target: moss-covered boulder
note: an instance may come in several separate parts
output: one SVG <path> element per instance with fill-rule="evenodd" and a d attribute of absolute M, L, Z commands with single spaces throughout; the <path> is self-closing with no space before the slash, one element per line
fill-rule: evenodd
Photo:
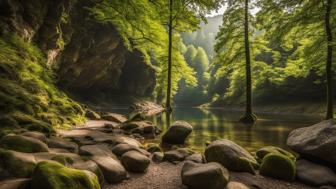
<path fill-rule="evenodd" d="M 48 146 L 44 143 L 39 140 L 34 138 L 17 135 L 10 134 L 5 136 L 1 139 L 0 144 L 1 147 L 6 149 L 13 150 L 17 151 L 30 153 L 39 152 L 48 152 Z"/>
<path fill-rule="evenodd" d="M 278 147 L 271 146 L 267 146 L 265 147 L 264 147 L 260 149 L 256 152 L 256 156 L 261 159 L 263 159 L 266 155 L 271 153 L 276 154 L 281 154 L 286 156 L 294 160 L 296 157 L 290 152 Z"/>
<path fill-rule="evenodd" d="M 79 170 L 66 167 L 56 162 L 48 161 L 43 161 L 38 163 L 34 172 L 32 176 L 32 179 L 30 183 L 30 189 L 40 189 L 42 188 L 49 189 L 100 189 L 100 187 L 97 176 L 93 172 Z"/>
<path fill-rule="evenodd" d="M 85 170 L 90 171 L 96 174 L 99 180 L 100 185 L 103 186 L 105 181 L 104 176 L 101 170 L 97 164 L 93 161 L 92 160 L 89 160 L 85 161 L 81 161 L 75 162 L 72 166 L 73 168 L 81 170 Z"/>
<path fill-rule="evenodd" d="M 258 168 L 258 164 L 254 157 L 248 152 L 243 148 L 232 141 L 224 139 L 222 140 L 217 140 L 208 145 L 205 151 L 205 157 L 208 163 L 209 162 L 217 162 L 221 164 L 230 170 L 235 171 L 254 173 L 254 168 Z"/>
<path fill-rule="evenodd" d="M 12 177 L 20 177 L 18 178 L 25 177 L 29 177 L 32 173 L 36 164 L 35 159 L 33 155 L 28 153 L 23 153 L 9 150 L 1 149 L 0 150 L 0 180 L 1 178 Z"/>
<path fill-rule="evenodd" d="M 290 181 L 294 180 L 296 171 L 295 164 L 294 160 L 293 160 L 286 156 L 281 154 L 277 154 L 270 153 L 264 157 L 260 168 L 260 174 L 266 176 L 268 176 L 279 179 Z"/>

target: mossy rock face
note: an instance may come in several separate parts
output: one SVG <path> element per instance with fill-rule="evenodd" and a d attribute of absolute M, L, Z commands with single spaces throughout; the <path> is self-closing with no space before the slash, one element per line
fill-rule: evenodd
<path fill-rule="evenodd" d="M 39 48 L 28 42 L 16 35 L 5 34 L 0 37 L 0 57 L 1 61 L 0 66 L 0 109 L 1 113 L 0 120 L 0 124 L 3 129 L 4 127 L 14 129 L 21 127 L 33 131 L 39 131 L 49 135 L 54 132 L 53 127 L 65 127 L 82 123 L 85 121 L 83 108 L 76 102 L 72 100 L 55 85 L 56 81 L 55 74 L 52 69 L 48 68 L 46 57 Z M 21 2 L 17 6 L 23 3 L 25 8 L 25 18 L 29 19 L 31 15 L 26 10 L 26 5 L 31 6 L 32 10 L 36 8 L 29 3 Z M 12 10 L 20 10 L 15 8 Z M 43 4 L 48 4 L 44 2 Z"/>
<path fill-rule="evenodd" d="M 295 162 L 293 160 L 286 156 L 281 154 L 276 154 L 270 153 L 264 157 L 260 168 L 260 174 L 265 176 L 269 176 L 275 178 L 289 181 L 293 181 L 295 177 L 296 170 L 295 166 Z"/>
<path fill-rule="evenodd" d="M 21 152 L 33 153 L 36 152 L 48 152 L 48 146 L 44 143 L 37 139 L 32 138 L 19 135 L 16 135 L 10 134 L 3 137 L 0 142 L 1 147 L 5 148 L 6 149 L 13 150 Z"/>
<path fill-rule="evenodd" d="M 257 157 L 261 159 L 262 159 L 267 155 L 271 153 L 276 154 L 281 154 L 286 156 L 293 160 L 295 160 L 296 157 L 291 153 L 290 152 L 278 147 L 271 146 L 267 146 L 265 147 L 264 147 L 260 149 L 256 152 Z"/>
<path fill-rule="evenodd" d="M 21 178 L 24 177 L 29 177 L 32 173 L 36 165 L 34 156 L 31 154 L 23 153 L 9 150 L 1 149 L 0 147 L 0 179 L 3 178 L 8 177 L 8 176 Z"/>
<path fill-rule="evenodd" d="M 57 189 L 100 189 L 100 187 L 97 176 L 93 173 L 89 171 L 85 171 L 69 168 L 66 167 L 56 162 L 47 161 L 43 161 L 38 163 L 33 173 L 31 183 L 30 181 L 29 189 L 41 189 L 39 188 Z"/>

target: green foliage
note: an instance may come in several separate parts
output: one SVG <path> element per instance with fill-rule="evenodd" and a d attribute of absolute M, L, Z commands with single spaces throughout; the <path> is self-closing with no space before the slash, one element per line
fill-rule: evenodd
<path fill-rule="evenodd" d="M 255 103 L 264 103 L 276 101 L 304 100 L 315 101 L 322 99 L 325 95 L 324 85 L 325 81 L 325 73 L 326 51 L 327 45 L 324 24 L 324 9 L 322 1 L 315 0 L 311 1 L 295 1 L 295 2 L 284 0 L 279 1 L 265 0 L 256 0 L 254 6 L 257 6 L 258 13 L 250 15 L 251 20 L 250 29 L 250 40 L 252 64 L 252 72 L 254 97 Z M 245 71 L 243 65 L 245 61 L 244 53 L 243 26 L 243 8 L 240 1 L 236 1 L 228 7 L 223 16 L 223 24 L 216 38 L 217 39 L 215 47 L 216 55 L 213 62 L 210 67 L 210 71 L 209 92 L 211 96 L 217 95 L 216 101 L 222 101 L 226 104 L 243 104 L 245 92 L 243 91 L 245 84 L 244 75 Z M 335 26 L 336 16 L 336 5 L 333 3 L 331 25 Z M 333 27 L 333 34 L 336 35 L 336 27 Z M 333 63 L 333 71 L 336 67 Z"/>
<path fill-rule="evenodd" d="M 24 42 L 21 38 L 11 35 L 3 35 L 0 40 L 0 112 L 1 114 L 0 119 L 1 127 L 13 129 L 17 127 L 23 127 L 28 129 L 41 131 L 47 133 L 52 132 L 53 127 L 67 127 L 84 122 L 83 110 L 81 106 L 69 98 L 63 93 L 56 88 L 53 72 L 46 67 L 47 60 L 37 47 L 27 42 Z"/>
<path fill-rule="evenodd" d="M 111 23 L 117 29 L 125 44 L 130 50 L 137 49 L 143 53 L 148 63 L 153 65 L 157 72 L 157 83 L 155 95 L 162 100 L 165 95 L 165 91 L 167 84 L 167 67 L 168 61 L 167 57 L 168 49 L 168 37 L 165 25 L 167 14 L 167 1 L 157 1 L 153 2 L 148 0 L 112 1 L 105 0 L 90 10 L 96 19 L 106 24 Z M 181 52 L 184 51 L 179 34 L 174 34 L 173 39 L 173 54 L 172 83 L 172 93 L 175 94 L 178 88 L 178 81 L 184 79 L 188 85 L 195 85 L 196 81 L 193 70 L 188 66 Z M 181 21 L 174 23 L 177 30 L 187 30 L 191 27 L 190 25 L 198 25 L 198 19 L 192 14 L 191 10 L 186 10 L 190 15 L 182 20 L 189 20 L 188 24 Z M 184 14 L 176 15 L 177 19 Z"/>
<path fill-rule="evenodd" d="M 181 104 L 198 105 L 202 104 L 208 101 L 207 89 L 209 77 L 210 77 L 208 72 L 209 64 L 208 56 L 207 55 L 203 48 L 199 47 L 196 49 L 193 45 L 189 45 L 185 54 L 184 55 L 187 62 L 189 66 L 195 70 L 196 74 L 197 81 L 197 85 L 191 86 L 186 85 L 184 80 L 180 81 L 179 85 L 179 89 L 174 99 L 177 103 Z"/>

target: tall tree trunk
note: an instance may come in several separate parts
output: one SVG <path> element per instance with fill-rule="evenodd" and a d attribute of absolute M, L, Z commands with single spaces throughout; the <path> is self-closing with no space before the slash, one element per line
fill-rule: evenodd
<path fill-rule="evenodd" d="M 245 66 L 246 74 L 246 104 L 245 115 L 241 119 L 242 122 L 250 123 L 254 123 L 256 119 L 256 116 L 253 114 L 252 109 L 252 93 L 251 64 L 250 52 L 249 41 L 249 18 L 248 20 L 249 13 L 248 8 L 249 4 L 249 0 L 245 0 L 245 10 L 244 29 L 245 54 L 246 62 Z"/>
<path fill-rule="evenodd" d="M 326 119 L 332 119 L 333 117 L 333 97 L 332 78 L 332 58 L 333 46 L 332 48 L 333 38 L 330 23 L 330 18 L 332 3 L 333 0 L 327 0 L 325 7 L 326 12 L 325 13 L 325 28 L 327 40 L 327 52 L 326 69 L 327 89 L 327 106 Z"/>
<path fill-rule="evenodd" d="M 166 109 L 169 113 L 170 112 L 172 111 L 171 102 L 171 80 L 172 62 L 172 42 L 173 26 L 172 9 L 173 0 L 170 0 L 169 3 L 169 17 L 168 32 L 169 38 L 168 55 L 168 66 L 167 83 L 167 88 L 166 105 Z"/>

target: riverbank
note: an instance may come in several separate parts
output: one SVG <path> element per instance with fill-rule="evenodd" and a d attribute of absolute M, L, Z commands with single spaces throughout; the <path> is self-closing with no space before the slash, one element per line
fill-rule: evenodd
<path fill-rule="evenodd" d="M 159 164 L 152 163 L 147 172 L 143 174 L 131 174 L 130 179 L 120 183 L 106 187 L 108 189 L 172 189 L 186 189 L 187 187 L 183 185 L 180 175 L 184 161 L 176 165 L 168 162 L 163 162 Z M 230 172 L 230 177 L 231 182 L 241 183 L 252 189 L 313 189 L 315 188 L 298 182 L 291 183 L 271 178 L 258 175 L 252 175 L 248 173 Z M 241 187 L 236 186 L 228 189 L 246 189 Z"/>
<path fill-rule="evenodd" d="M 42 133 L 27 131 L 23 129 L 2 137 L 1 142 L 0 157 L 4 156 L 8 157 L 0 160 L 0 188 L 17 189 L 64 188 L 73 189 L 77 188 L 88 189 L 97 189 L 102 188 L 113 189 L 184 189 L 192 184 L 200 181 L 211 184 L 219 182 L 220 186 L 224 186 L 228 189 L 244 189 L 248 188 L 267 189 L 309 189 L 313 188 L 294 179 L 295 175 L 295 165 L 296 158 L 290 153 L 276 147 L 260 149 L 264 153 L 250 153 L 232 141 L 223 138 L 212 142 L 207 146 L 205 152 L 196 152 L 190 149 L 188 145 L 183 147 L 179 145 L 165 145 L 164 149 L 159 143 L 147 143 L 146 138 L 156 138 L 161 131 L 156 125 L 140 116 L 134 116 L 129 119 L 123 115 L 109 112 L 105 112 L 100 115 L 91 111 L 91 120 L 81 126 L 66 130 L 59 129 L 51 136 L 47 136 Z M 161 141 L 173 142 L 179 141 L 183 142 L 193 130 L 193 127 L 186 122 L 174 122 L 164 134 Z M 290 162 L 289 167 L 281 167 L 287 172 L 283 173 L 276 168 L 274 173 L 260 173 L 264 170 L 265 152 L 280 158 L 280 164 L 284 162 Z M 229 156 L 231 161 L 225 162 L 215 158 Z M 272 169 L 279 163 L 269 162 Z M 189 181 L 185 180 L 186 175 L 191 176 Z M 278 155 L 279 152 L 284 153 L 286 156 Z M 223 172 L 214 171 L 219 169 Z M 217 175 L 208 176 L 213 173 Z M 19 168 L 17 163 L 12 162 L 19 162 Z"/>

